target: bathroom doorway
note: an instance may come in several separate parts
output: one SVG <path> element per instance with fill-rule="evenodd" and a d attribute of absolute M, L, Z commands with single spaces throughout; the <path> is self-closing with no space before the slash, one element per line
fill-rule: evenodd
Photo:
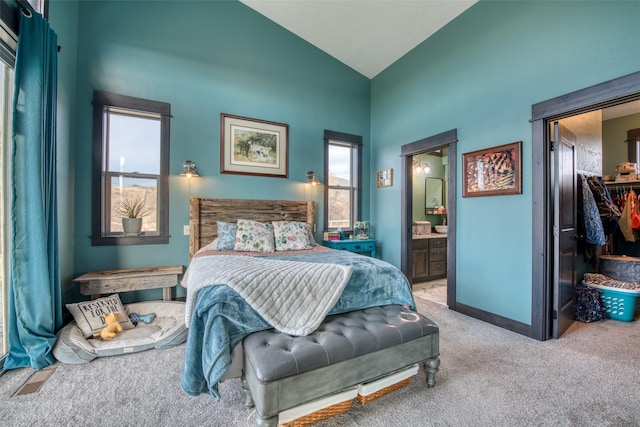
<path fill-rule="evenodd" d="M 412 180 L 413 188 L 412 195 L 413 201 L 412 220 L 412 289 L 416 296 L 441 304 L 446 305 L 447 295 L 447 271 L 446 260 L 447 238 L 447 214 L 446 183 L 448 172 L 448 147 L 443 147 L 412 156 Z"/>
<path fill-rule="evenodd" d="M 457 130 L 453 129 L 449 131 L 401 146 L 401 154 L 404 158 L 401 171 L 402 181 L 402 243 L 401 264 L 402 270 L 409 280 L 416 295 L 442 303 L 455 311 L 455 288 L 456 270 L 455 266 L 456 180 L 456 155 Z"/>

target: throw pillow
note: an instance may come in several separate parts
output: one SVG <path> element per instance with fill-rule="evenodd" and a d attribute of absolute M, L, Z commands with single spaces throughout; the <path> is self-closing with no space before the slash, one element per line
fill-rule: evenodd
<path fill-rule="evenodd" d="M 123 329 L 133 329 L 134 325 L 129 318 L 122 304 L 118 294 L 113 294 L 111 296 L 100 298 L 94 300 L 70 304 L 66 304 L 67 309 L 70 311 L 76 323 L 81 330 L 85 338 L 90 338 L 95 333 L 100 333 L 106 325 L 103 315 L 112 312 L 120 313 L 119 322 Z"/>
<path fill-rule="evenodd" d="M 307 228 L 310 244 L 312 247 L 317 245 L 317 243 L 313 234 L 313 232 L 311 224 L 305 223 L 306 228 Z"/>
<path fill-rule="evenodd" d="M 262 252 L 274 252 L 275 248 L 274 243 L 274 234 L 273 225 L 268 223 L 262 223 L 257 221 L 240 219 L 237 222 L 236 238 L 234 250 L 239 251 Z"/>
<path fill-rule="evenodd" d="M 213 241 L 206 245 L 202 247 L 198 250 L 198 252 L 211 251 L 218 251 L 218 238 L 215 238 Z"/>
<path fill-rule="evenodd" d="M 305 223 L 290 221 L 273 221 L 275 240 L 275 247 L 276 251 L 306 250 L 312 248 L 310 242 L 308 229 Z"/>
<path fill-rule="evenodd" d="M 218 221 L 217 224 L 218 243 L 217 250 L 222 251 L 229 251 L 234 250 L 235 243 L 236 239 L 237 225 L 234 223 L 230 223 Z"/>

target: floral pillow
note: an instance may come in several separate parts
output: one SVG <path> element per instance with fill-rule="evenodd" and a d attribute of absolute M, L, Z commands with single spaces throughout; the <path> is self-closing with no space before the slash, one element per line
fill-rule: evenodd
<path fill-rule="evenodd" d="M 275 247 L 276 251 L 304 250 L 312 248 L 309 237 L 309 229 L 307 228 L 307 224 L 301 222 L 287 221 L 273 221 L 275 240 Z"/>
<path fill-rule="evenodd" d="M 238 219 L 237 225 L 234 250 L 239 251 L 262 252 L 274 252 L 274 228 L 272 224 L 249 220 Z"/>
<path fill-rule="evenodd" d="M 237 226 L 235 223 L 229 223 L 225 222 L 217 221 L 217 235 L 218 233 L 217 242 L 218 240 L 217 250 L 222 251 L 229 251 L 234 250 L 236 240 L 236 236 Z"/>

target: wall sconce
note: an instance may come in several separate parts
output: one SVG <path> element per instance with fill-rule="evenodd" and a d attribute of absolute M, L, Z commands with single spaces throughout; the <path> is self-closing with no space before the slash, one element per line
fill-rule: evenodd
<path fill-rule="evenodd" d="M 310 184 L 314 186 L 321 184 L 321 183 L 317 178 L 314 172 L 312 171 L 308 171 L 306 176 L 309 181 Z"/>
<path fill-rule="evenodd" d="M 425 162 L 425 163 L 415 160 L 413 160 L 413 168 L 414 172 L 419 173 L 430 173 L 431 171 L 429 164 Z"/>
<path fill-rule="evenodd" d="M 197 177 L 201 176 L 197 173 L 196 168 L 196 163 L 190 160 L 188 160 L 183 163 L 184 171 L 179 175 L 184 176 L 185 176 L 189 178 L 193 177 Z"/>

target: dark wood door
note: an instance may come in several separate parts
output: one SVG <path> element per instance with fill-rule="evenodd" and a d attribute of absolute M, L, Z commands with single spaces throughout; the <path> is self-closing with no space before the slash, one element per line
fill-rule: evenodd
<path fill-rule="evenodd" d="M 554 223 L 553 230 L 554 258 L 553 328 L 552 335 L 556 339 L 565 332 L 573 322 L 575 318 L 576 257 L 577 253 L 576 228 L 576 187 L 575 152 L 576 136 L 556 121 L 553 126 L 554 136 L 553 152 L 554 168 Z"/>

